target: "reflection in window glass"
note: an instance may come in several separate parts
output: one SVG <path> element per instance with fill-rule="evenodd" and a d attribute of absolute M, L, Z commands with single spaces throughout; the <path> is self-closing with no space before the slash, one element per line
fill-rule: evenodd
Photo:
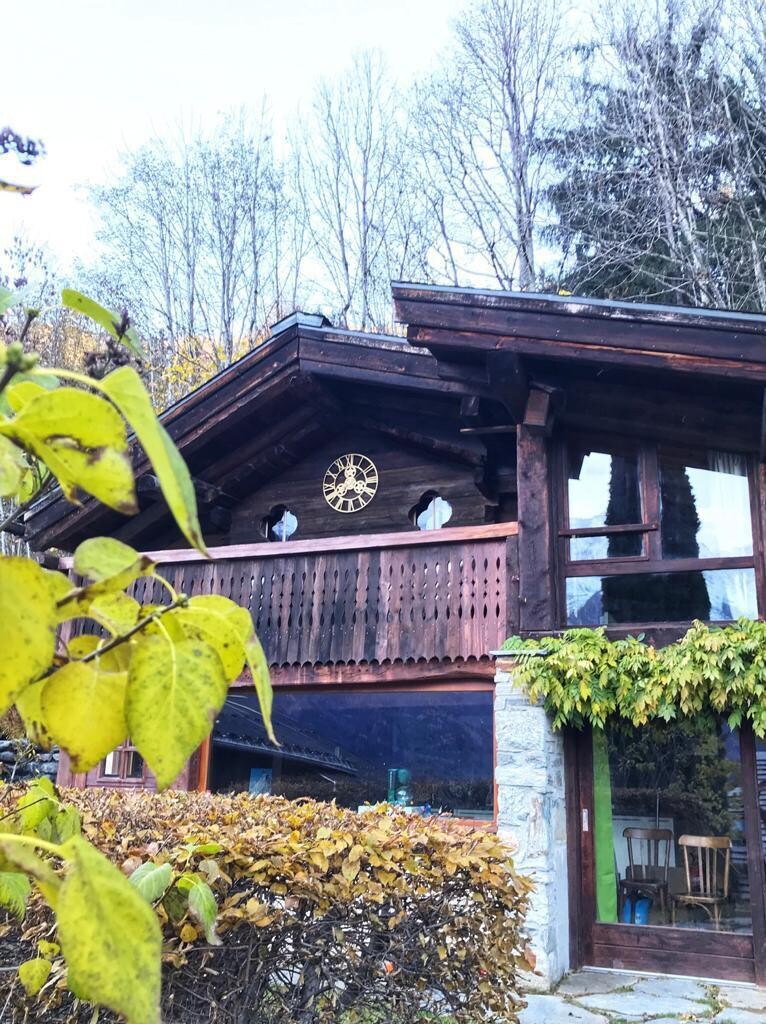
<path fill-rule="evenodd" d="M 421 530 L 439 529 L 449 521 L 452 515 L 453 509 L 449 502 L 437 495 L 430 500 L 424 509 L 417 514 L 416 519 L 416 525 Z"/>
<path fill-rule="evenodd" d="M 286 541 L 296 532 L 298 524 L 297 518 L 293 512 L 285 507 L 274 509 L 267 519 L 268 529 L 268 538 L 272 540 L 282 541 Z"/>
<path fill-rule="evenodd" d="M 634 454 L 624 455 L 614 455 L 601 452 L 586 452 L 577 448 L 569 450 L 568 494 L 569 525 L 572 529 L 608 525 L 621 525 L 642 522 L 639 477 L 638 456 Z"/>
<path fill-rule="evenodd" d="M 692 459 L 663 454 L 660 459 L 661 522 L 663 554 L 664 558 L 734 557 L 752 554 L 752 534 L 746 458 L 738 454 L 712 451 L 699 458 Z"/>
<path fill-rule="evenodd" d="M 586 452 L 581 449 L 569 448 L 568 493 L 569 527 L 575 529 L 642 523 L 642 516 L 638 458 L 637 454 L 619 455 L 597 452 Z M 636 556 L 643 554 L 643 536 L 639 534 L 617 534 L 610 536 L 579 537 L 570 539 L 570 559 L 581 560 Z"/>
<path fill-rule="evenodd" d="M 613 576 L 568 578 L 566 582 L 567 625 L 588 626 L 648 622 L 686 622 L 696 618 L 712 621 L 725 621 L 743 617 L 756 618 L 757 614 L 754 569 L 748 568 L 653 574 L 630 574 Z"/>
<path fill-rule="evenodd" d="M 104 760 L 103 765 L 103 775 L 108 776 L 119 776 L 119 763 L 120 751 L 116 750 L 109 753 Z"/>
<path fill-rule="evenodd" d="M 315 693 L 275 692 L 273 710 L 275 730 L 282 745 L 278 752 L 268 743 L 254 698 L 229 697 L 214 729 L 213 740 L 212 786 L 213 790 L 271 792 L 293 798 L 308 796 L 353 808 L 390 799 L 415 807 L 446 811 L 461 817 L 491 819 L 493 812 L 493 757 L 492 694 L 488 691 L 427 691 L 364 693 L 353 692 Z"/>
<path fill-rule="evenodd" d="M 716 727 L 690 719 L 672 722 L 652 723 L 637 728 L 623 721 L 611 723 L 604 731 L 594 731 L 593 747 L 597 918 L 603 922 L 750 933 L 752 928 L 743 814 L 739 737 L 722 722 Z"/>
<path fill-rule="evenodd" d="M 569 538 L 569 553 L 570 561 L 582 561 L 599 560 L 614 557 L 623 557 L 638 556 L 643 554 L 643 534 L 601 535 Z"/>
<path fill-rule="evenodd" d="M 126 750 L 124 755 L 125 757 L 125 768 L 124 777 L 131 779 L 139 779 L 143 777 L 144 762 L 137 750 Z"/>

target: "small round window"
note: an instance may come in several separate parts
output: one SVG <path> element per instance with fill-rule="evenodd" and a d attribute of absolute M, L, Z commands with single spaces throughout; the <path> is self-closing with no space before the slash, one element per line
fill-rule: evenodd
<path fill-rule="evenodd" d="M 434 492 L 427 492 L 412 511 L 411 515 L 416 526 L 421 530 L 430 530 L 442 528 L 452 517 L 453 510 L 450 503 Z"/>
<path fill-rule="evenodd" d="M 298 520 L 294 513 L 285 506 L 278 506 L 271 511 L 264 521 L 266 535 L 269 540 L 280 541 L 286 541 L 297 531 Z"/>

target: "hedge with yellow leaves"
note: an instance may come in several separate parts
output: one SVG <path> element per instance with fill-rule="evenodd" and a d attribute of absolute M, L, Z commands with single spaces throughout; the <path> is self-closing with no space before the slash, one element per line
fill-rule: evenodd
<path fill-rule="evenodd" d="M 492 834 L 440 818 L 425 819 L 381 807 L 362 814 L 309 800 L 169 792 L 162 795 L 91 789 L 66 793 L 81 813 L 84 834 L 128 875 L 143 879 L 162 923 L 164 938 L 163 1020 L 167 1022 L 237 1024 L 244 1020 L 260 1024 L 409 1024 L 416 1021 L 471 1022 L 487 1018 L 514 1023 L 523 1003 L 518 993 L 517 971 L 528 967 L 522 935 L 529 882 L 515 872 L 508 849 Z M 91 1020 L 91 1010 L 78 1005 L 67 990 L 64 964 L 55 958 L 46 982 L 35 997 L 26 996 L 18 982 L 10 1000 L 14 1024 L 34 1019 L 77 1023 Z M 49 912 L 33 900 L 19 926 L 8 919 L 0 945 L 5 967 L 35 957 L 35 943 L 56 940 Z M 192 906 L 189 890 L 197 878 L 215 897 L 215 906 Z M 0 972 L 0 989 L 7 989 L 13 972 Z M 0 794 L 0 806 L 11 798 Z"/>

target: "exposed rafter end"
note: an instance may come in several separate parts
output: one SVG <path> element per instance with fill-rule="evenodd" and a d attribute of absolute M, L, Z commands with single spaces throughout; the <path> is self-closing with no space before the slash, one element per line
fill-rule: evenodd
<path fill-rule="evenodd" d="M 508 411 L 514 423 L 521 423 L 528 403 L 529 385 L 526 369 L 520 355 L 515 352 L 499 350 L 486 353 L 486 370 L 488 382 L 494 394 L 502 403 Z"/>
<path fill-rule="evenodd" d="M 556 414 L 560 411 L 563 403 L 563 395 L 560 390 L 540 385 L 530 389 L 522 423 L 529 432 L 547 436 L 552 432 Z"/>

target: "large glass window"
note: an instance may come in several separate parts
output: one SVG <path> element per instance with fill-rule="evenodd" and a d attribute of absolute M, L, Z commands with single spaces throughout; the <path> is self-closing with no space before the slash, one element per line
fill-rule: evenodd
<path fill-rule="evenodd" d="M 753 545 L 746 458 L 739 454 L 711 451 L 699 458 L 661 453 L 660 458 L 660 481 L 662 552 L 664 558 L 697 558 L 746 556 L 753 554 Z"/>
<path fill-rule="evenodd" d="M 593 734 L 594 826 L 597 919 L 603 922 L 749 933 L 752 929 L 742 793 L 739 735 L 724 724 L 691 720 L 651 723 L 637 728 L 620 720 Z"/>
<path fill-rule="evenodd" d="M 635 574 L 586 577 L 570 577 L 566 581 L 567 622 L 572 625 L 589 626 L 651 622 L 687 622 L 697 618 L 706 621 L 727 621 L 742 617 L 757 618 L 757 606 L 754 569 L 746 568 L 670 573 Z"/>
<path fill-rule="evenodd" d="M 574 442 L 567 447 L 565 512 L 561 532 L 561 549 L 564 563 L 566 620 L 567 625 L 588 625 L 727 620 L 758 615 L 747 460 L 742 454 L 717 451 L 691 452 L 646 445 L 613 449 Z"/>
<path fill-rule="evenodd" d="M 254 697 L 229 697 L 214 729 L 211 788 L 218 791 L 245 790 L 336 801 L 354 809 L 386 800 L 426 811 L 442 812 L 465 818 L 491 820 L 493 816 L 493 703 L 491 691 L 420 690 L 416 691 L 310 691 L 302 690 L 276 691 L 273 710 L 275 730 L 282 746 L 277 750 L 268 743 Z"/>

